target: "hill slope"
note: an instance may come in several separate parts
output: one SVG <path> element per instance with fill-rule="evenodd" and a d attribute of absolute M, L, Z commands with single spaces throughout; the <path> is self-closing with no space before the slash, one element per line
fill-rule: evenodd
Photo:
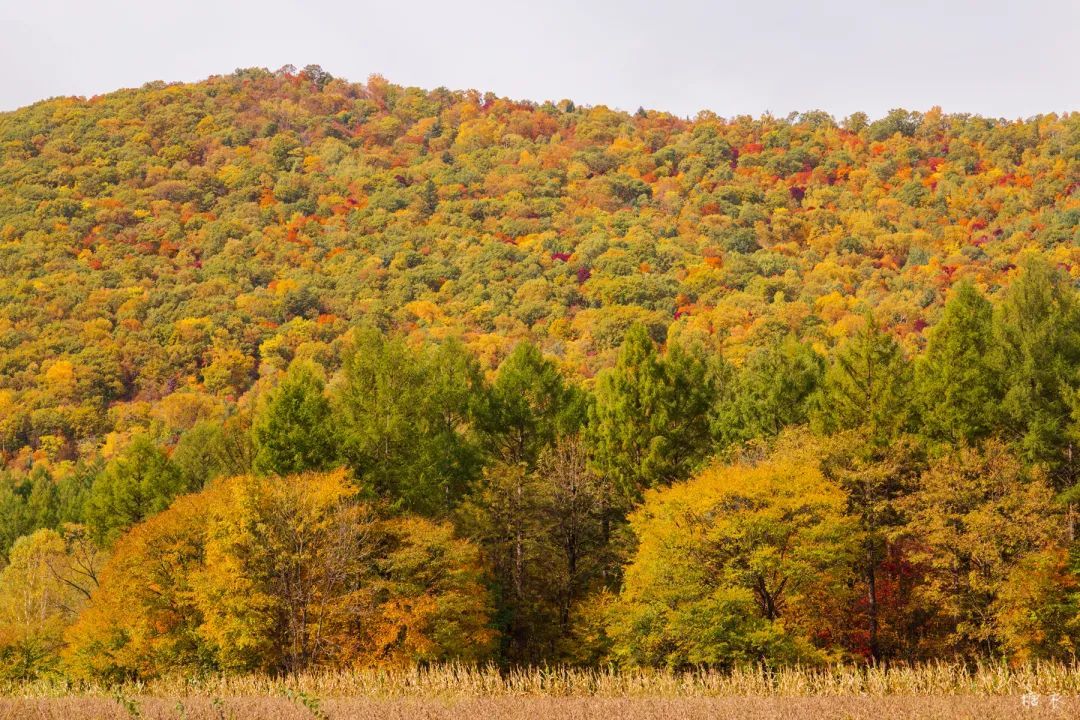
<path fill-rule="evenodd" d="M 299 73 L 246 70 L 188 85 L 153 84 L 89 99 L 54 99 L 0 117 L 0 442 L 10 462 L 65 460 L 88 453 L 164 396 L 194 390 L 226 405 L 248 391 L 257 378 L 301 355 L 336 364 L 338 341 L 351 324 L 361 320 L 416 336 L 459 336 L 492 369 L 517 339 L 529 337 L 586 379 L 609 363 L 628 325 L 643 321 L 655 336 L 697 336 L 719 344 L 736 363 L 750 348 L 792 331 L 826 348 L 845 335 L 867 306 L 911 350 L 920 347 L 951 283 L 969 277 L 991 294 L 1009 281 L 1019 254 L 1034 247 L 1080 278 L 1080 113 L 1018 121 L 898 111 L 872 123 L 858 114 L 838 123 L 823 113 L 726 120 L 706 113 L 691 121 L 652 111 L 630 115 L 600 107 L 517 102 L 469 92 L 402 88 L 377 77 L 352 85 L 313 68 Z"/>

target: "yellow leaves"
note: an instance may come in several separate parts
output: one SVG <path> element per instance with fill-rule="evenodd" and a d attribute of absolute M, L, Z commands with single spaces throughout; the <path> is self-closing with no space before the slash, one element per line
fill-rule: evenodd
<path fill-rule="evenodd" d="M 231 188 L 239 185 L 243 178 L 243 170 L 235 164 L 226 164 L 221 166 L 215 176 L 227 186 Z"/>
<path fill-rule="evenodd" d="M 197 124 L 195 128 L 196 135 L 205 136 L 209 135 L 216 131 L 218 128 L 215 118 L 211 115 L 205 115 Z"/>
<path fill-rule="evenodd" d="M 218 418 L 224 416 L 224 408 L 221 402 L 212 397 L 202 393 L 192 392 L 177 392 L 164 397 L 153 406 L 152 416 L 160 420 L 169 430 L 184 430 L 189 429 L 199 421 L 212 418 Z"/>
<path fill-rule="evenodd" d="M 435 600 L 424 596 L 413 599 L 396 599 L 384 604 L 381 610 L 379 621 L 372 633 L 372 655 L 379 663 L 394 666 L 405 666 L 411 664 L 412 658 L 429 656 L 436 645 L 429 636 L 430 630 L 430 619 L 436 610 Z"/>
<path fill-rule="evenodd" d="M 50 365 L 44 374 L 43 378 L 46 385 L 51 391 L 61 394 L 68 394 L 74 390 L 76 381 L 75 369 L 72 362 L 65 360 L 58 360 Z"/>
<path fill-rule="evenodd" d="M 849 314 L 854 306 L 855 302 L 855 298 L 843 295 L 836 291 L 833 291 L 816 299 L 814 304 L 817 314 L 823 319 L 831 323 L 836 323 Z"/>
<path fill-rule="evenodd" d="M 444 318 L 441 308 L 433 302 L 425 300 L 418 300 L 407 303 L 403 309 L 410 314 L 416 319 L 424 323 L 433 324 L 440 321 Z"/>
<path fill-rule="evenodd" d="M 382 522 L 357 498 L 358 488 L 344 470 L 283 478 L 246 476 L 217 481 L 200 493 L 177 499 L 171 508 L 134 528 L 119 541 L 90 607 L 69 633 L 68 665 L 78 677 L 101 677 L 120 672 L 148 676 L 200 667 L 209 657 L 217 667 L 234 670 L 300 670 L 313 665 L 410 664 L 423 660 L 482 660 L 491 649 L 490 599 L 481 581 L 479 551 L 470 543 L 454 538 L 453 527 L 407 517 Z"/>
<path fill-rule="evenodd" d="M 481 117 L 462 122 L 454 143 L 454 148 L 462 152 L 468 152 L 487 147 L 497 143 L 500 130 L 499 125 L 492 119 L 488 117 Z"/>
<path fill-rule="evenodd" d="M 188 342 L 202 338 L 212 328 L 213 324 L 209 317 L 193 317 L 183 318 L 174 324 L 173 333 L 173 342 L 183 343 Z"/>
<path fill-rule="evenodd" d="M 624 575 L 624 588 L 610 615 L 617 654 L 632 662 L 667 663 L 732 663 L 751 658 L 760 651 L 749 638 L 774 637 L 769 652 L 790 654 L 790 658 L 814 659 L 818 655 L 808 641 L 821 621 L 809 597 L 834 583 L 843 586 L 843 573 L 855 534 L 845 515 L 846 493 L 823 476 L 817 460 L 819 450 L 808 433 L 782 435 L 770 456 L 759 461 L 709 467 L 687 482 L 647 492 L 643 505 L 629 516 L 631 527 L 638 540 L 638 549 Z"/>
<path fill-rule="evenodd" d="M 277 297 L 282 297 L 289 292 L 299 288 L 299 283 L 295 280 L 291 278 L 278 279 L 270 282 L 269 287 Z"/>
<path fill-rule="evenodd" d="M 59 650 L 64 629 L 73 620 L 73 614 L 82 607 L 84 598 L 78 590 L 66 581 L 71 579 L 71 561 L 64 538 L 54 530 L 41 529 L 16 541 L 10 552 L 8 564 L 0 574 L 0 652 L 36 650 L 51 655 Z"/>

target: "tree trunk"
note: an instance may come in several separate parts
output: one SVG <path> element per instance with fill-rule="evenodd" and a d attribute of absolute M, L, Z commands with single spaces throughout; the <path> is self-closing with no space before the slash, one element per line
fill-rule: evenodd
<path fill-rule="evenodd" d="M 869 648 L 872 660 L 875 665 L 880 661 L 880 657 L 878 617 L 878 607 L 876 589 L 876 574 L 872 540 L 867 540 L 866 552 L 868 616 L 869 624 Z"/>

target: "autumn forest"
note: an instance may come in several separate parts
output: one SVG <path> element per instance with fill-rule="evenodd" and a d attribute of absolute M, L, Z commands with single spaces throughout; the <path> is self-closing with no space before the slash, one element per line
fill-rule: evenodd
<path fill-rule="evenodd" d="M 311 67 L 240 70 L 193 84 L 154 83 L 87 99 L 59 97 L 0 115 L 0 679 L 114 683 L 168 676 L 430 666 L 716 669 L 894 663 L 1076 661 L 1080 638 L 1080 112 L 1009 121 L 930 110 L 835 118 L 822 112 L 730 118 L 511 100 L 489 94 L 397 86 L 378 76 L 353 84 Z"/>

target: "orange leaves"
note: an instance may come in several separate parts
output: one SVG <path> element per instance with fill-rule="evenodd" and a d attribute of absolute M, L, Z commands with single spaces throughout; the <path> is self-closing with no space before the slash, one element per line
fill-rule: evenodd
<path fill-rule="evenodd" d="M 212 666 L 235 670 L 300 670 L 314 666 L 344 667 L 356 664 L 413 664 L 419 661 L 484 660 L 492 648 L 491 601 L 481 581 L 479 552 L 471 543 L 455 538 L 452 527 L 409 516 L 382 522 L 357 498 L 358 490 L 345 471 L 289 477 L 240 477 L 218 481 L 200 493 L 180 498 L 166 511 L 129 531 L 118 543 L 88 609 L 68 633 L 67 663 L 76 677 L 101 678 L 136 675 L 142 677 Z"/>

